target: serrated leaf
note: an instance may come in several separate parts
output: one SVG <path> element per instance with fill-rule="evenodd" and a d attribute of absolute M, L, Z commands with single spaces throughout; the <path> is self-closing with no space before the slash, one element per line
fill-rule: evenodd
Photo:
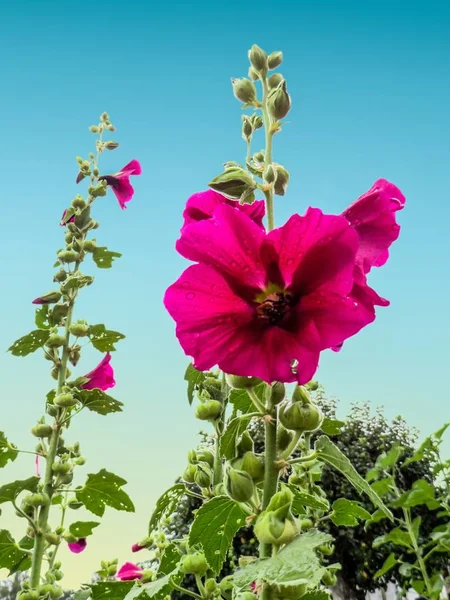
<path fill-rule="evenodd" d="M 175 484 L 161 495 L 157 502 L 149 523 L 149 534 L 151 535 L 158 525 L 160 521 L 166 513 L 170 513 L 174 511 L 185 492 L 185 488 L 183 484 Z"/>
<path fill-rule="evenodd" d="M 246 514 L 238 504 L 229 498 L 224 496 L 219 496 L 207 502 L 200 507 L 196 513 L 189 535 L 189 543 L 192 547 L 198 544 L 202 546 L 207 561 L 212 570 L 218 574 L 220 571 L 236 532 L 245 525 Z"/>
<path fill-rule="evenodd" d="M 109 250 L 105 247 L 96 247 L 93 253 L 92 252 L 93 259 L 98 268 L 106 269 L 104 268 L 111 268 L 115 258 L 119 258 L 123 255 L 121 253 L 115 252 Z"/>
<path fill-rule="evenodd" d="M 375 580 L 380 578 L 394 568 L 398 563 L 398 561 L 394 553 L 391 553 L 387 558 L 380 569 L 375 573 L 374 578 Z"/>
<path fill-rule="evenodd" d="M 71 524 L 69 528 L 69 532 L 73 535 L 78 538 L 84 538 L 89 536 L 93 534 L 93 529 L 99 526 L 100 524 L 99 522 L 89 521 L 84 522 L 78 521 Z"/>
<path fill-rule="evenodd" d="M 375 465 L 375 469 L 380 470 L 387 470 L 391 467 L 397 464 L 398 461 L 404 452 L 404 448 L 399 444 L 394 444 L 388 452 L 380 455 L 377 460 Z"/>
<path fill-rule="evenodd" d="M 8 351 L 15 356 L 26 356 L 44 346 L 50 335 L 50 330 L 37 329 L 22 337 L 15 341 L 10 347 Z"/>
<path fill-rule="evenodd" d="M 123 403 L 113 398 L 101 390 L 97 388 L 92 390 L 81 390 L 76 392 L 76 396 L 87 409 L 101 415 L 105 415 L 117 412 L 122 412 Z"/>
<path fill-rule="evenodd" d="M 181 555 L 174 543 L 170 543 L 164 550 L 161 558 L 159 567 L 157 572 L 163 575 L 166 575 L 174 571 L 176 567 L 180 561 Z"/>
<path fill-rule="evenodd" d="M 338 526 L 356 526 L 360 520 L 365 520 L 370 519 L 371 516 L 369 512 L 364 509 L 358 502 L 345 499 L 339 499 L 333 503 L 333 512 L 331 516 L 333 523 Z"/>
<path fill-rule="evenodd" d="M 299 490 L 293 485 L 289 485 L 288 487 L 294 494 L 292 507 L 294 512 L 298 514 L 303 514 L 304 512 L 303 508 L 306 507 L 325 512 L 325 511 L 329 510 L 329 502 L 325 499 Z"/>
<path fill-rule="evenodd" d="M 267 559 L 258 559 L 245 567 L 236 571 L 233 579 L 236 587 L 241 590 L 245 588 L 254 581 L 262 579 L 271 584 L 279 584 L 293 586 L 305 583 L 314 586 L 319 584 L 326 569 L 322 567 L 315 551 L 320 545 L 331 542 L 333 538 L 329 535 L 315 530 L 311 530 L 298 536 L 289 544 L 282 549 L 277 555 Z"/>
<path fill-rule="evenodd" d="M 84 287 L 89 286 L 93 283 L 95 277 L 91 276 L 85 275 L 79 272 L 73 274 L 68 278 L 66 280 L 61 286 L 61 291 L 66 294 L 69 290 L 76 289 L 80 289 Z"/>
<path fill-rule="evenodd" d="M 30 565 L 30 553 L 19 548 L 12 536 L 7 530 L 0 530 L 0 568 L 4 568 L 9 569 L 10 573 L 9 574 L 22 570 L 26 570 Z"/>
<path fill-rule="evenodd" d="M 371 486 L 374 491 L 381 497 L 385 496 L 388 493 L 393 489 L 395 483 L 392 477 L 386 477 L 388 478 L 381 479 L 372 483 Z"/>
<path fill-rule="evenodd" d="M 119 332 L 111 330 L 106 330 L 105 325 L 101 324 L 97 324 L 95 325 L 91 325 L 89 329 L 89 338 L 94 347 L 101 352 L 110 352 L 116 350 L 115 345 L 117 342 L 125 338 L 125 335 Z"/>
<path fill-rule="evenodd" d="M 35 322 L 36 326 L 40 329 L 50 329 L 50 324 L 48 323 L 48 319 L 49 305 L 43 305 L 35 310 Z"/>
<path fill-rule="evenodd" d="M 13 449 L 16 447 L 11 448 L 5 435 L 4 432 L 0 431 L 0 468 L 4 468 L 9 461 L 13 462 L 17 458 L 18 454 L 17 450 Z"/>
<path fill-rule="evenodd" d="M 226 429 L 220 440 L 220 454 L 229 460 L 233 459 L 236 454 L 236 445 L 238 437 L 244 432 L 252 417 L 241 416 L 231 419 L 227 424 Z"/>
<path fill-rule="evenodd" d="M 111 582 L 107 581 L 108 582 L 100 582 L 91 586 L 91 596 L 92 600 L 123 600 L 134 586 L 136 582 L 132 581 L 115 581 Z"/>
<path fill-rule="evenodd" d="M 389 542 L 395 545 L 405 547 L 411 550 L 412 546 L 411 543 L 411 539 L 408 533 L 400 528 L 401 527 L 396 527 L 387 534 L 377 537 L 373 542 L 373 547 L 377 548 Z"/>
<path fill-rule="evenodd" d="M 0 504 L 7 502 L 13 502 L 21 492 L 26 491 L 32 492 L 36 492 L 40 479 L 37 477 L 31 477 L 25 480 L 17 480 L 1 487 L 0 488 Z"/>
<path fill-rule="evenodd" d="M 254 407 L 253 403 L 246 390 L 241 390 L 231 389 L 229 396 L 229 401 L 233 406 L 233 416 L 235 416 L 239 413 L 243 414 L 254 411 Z"/>
<path fill-rule="evenodd" d="M 120 511 L 134 512 L 135 508 L 130 498 L 122 488 L 127 482 L 118 476 L 103 469 L 95 474 L 89 474 L 85 485 L 80 489 L 76 489 L 76 496 L 79 502 L 82 502 L 85 507 L 95 515 L 102 517 L 107 506 Z"/>
<path fill-rule="evenodd" d="M 436 447 L 440 444 L 443 435 L 450 426 L 450 422 L 444 424 L 441 428 L 426 438 L 415 452 L 413 456 L 407 460 L 404 464 L 405 466 L 413 462 L 417 462 L 422 460 L 436 453 Z"/>
<path fill-rule="evenodd" d="M 126 600 L 133 600 L 136 598 L 142 598 L 142 600 L 147 600 L 147 598 L 154 600 L 163 600 L 170 592 L 174 588 L 170 583 L 173 577 L 175 581 L 178 585 L 182 577 L 177 570 L 153 581 L 136 587 L 130 591 L 126 597 Z"/>
<path fill-rule="evenodd" d="M 376 507 L 381 509 L 392 522 L 394 517 L 391 512 L 385 505 L 379 496 L 373 490 L 367 481 L 364 480 L 357 472 L 349 460 L 329 438 L 325 436 L 320 436 L 315 443 L 315 449 L 321 459 L 331 465 L 342 473 L 353 486 L 360 494 L 365 493 Z"/>
<path fill-rule="evenodd" d="M 392 506 L 396 507 L 409 508 L 425 504 L 431 509 L 436 508 L 440 505 L 435 499 L 435 488 L 425 480 L 418 480 L 413 483 L 411 490 L 405 492 L 396 500 L 392 502 Z"/>
<path fill-rule="evenodd" d="M 184 380 L 188 382 L 188 387 L 187 392 L 189 404 L 192 405 L 195 390 L 198 385 L 203 382 L 206 377 L 202 371 L 198 371 L 192 364 L 189 364 L 187 368 L 184 376 Z"/>
<path fill-rule="evenodd" d="M 342 429 L 345 425 L 345 422 L 336 419 L 332 419 L 327 417 L 325 417 L 320 428 L 323 433 L 330 436 L 335 436 L 340 434 Z"/>

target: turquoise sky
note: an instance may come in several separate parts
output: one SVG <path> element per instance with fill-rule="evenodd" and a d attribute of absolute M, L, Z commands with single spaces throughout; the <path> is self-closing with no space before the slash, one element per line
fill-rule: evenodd
<path fill-rule="evenodd" d="M 310 205 L 339 213 L 380 176 L 392 180 L 407 196 L 407 208 L 398 216 L 403 229 L 386 266 L 371 276 L 371 282 L 393 305 L 379 310 L 376 322 L 346 344 L 341 354 L 324 353 L 318 376 L 330 395 L 340 397 L 343 413 L 352 401 L 364 400 L 383 405 L 389 417 L 401 413 L 425 434 L 437 428 L 450 414 L 446 380 L 448 374 L 450 225 L 449 171 L 450 159 L 450 10 L 445 2 L 346 1 L 214 2 L 167 3 L 99 1 L 95 3 L 17 0 L 0 8 L 2 217 L 0 221 L 1 341 L 3 348 L 33 328 L 32 298 L 52 288 L 52 262 L 61 242 L 60 213 L 77 192 L 75 156 L 91 151 L 93 140 L 87 128 L 104 109 L 110 112 L 121 147 L 104 158 L 103 171 L 116 171 L 134 157 L 141 161 L 144 175 L 133 180 L 137 195 L 124 213 L 111 193 L 97 204 L 98 242 L 124 254 L 112 270 L 97 272 L 95 285 L 83 292 L 77 315 L 128 334 L 113 359 L 118 383 L 113 395 L 126 403 L 125 413 L 104 418 L 90 414 L 79 416 L 67 439 L 80 439 L 87 459 L 86 472 L 95 472 L 104 466 L 126 478 L 137 507 L 136 515 L 110 512 L 84 553 L 66 562 L 67 585 L 87 580 L 101 558 L 131 559 L 128 547 L 144 534 L 155 499 L 183 469 L 188 448 L 197 442 L 198 425 L 186 401 L 183 374 L 188 361 L 176 342 L 173 323 L 162 307 L 163 292 L 187 264 L 174 250 L 185 199 L 219 173 L 223 162 L 243 159 L 245 150 L 240 135 L 240 106 L 231 93 L 230 79 L 247 73 L 247 49 L 255 42 L 269 51 L 283 49 L 286 58 L 281 70 L 287 79 L 294 103 L 284 132 L 276 138 L 274 159 L 291 170 L 292 183 L 287 196 L 277 199 L 277 223 Z M 46 371 L 49 365 L 36 355 L 22 360 L 0 353 L 2 393 L 1 428 L 23 449 L 33 445 L 27 432 L 38 417 L 52 382 Z M 33 474 L 32 459 L 23 458 L 0 474 L 0 483 Z M 88 372 L 101 357 L 89 351 L 84 356 L 78 373 Z M 5 512 L 0 522 L 19 534 L 18 522 Z"/>

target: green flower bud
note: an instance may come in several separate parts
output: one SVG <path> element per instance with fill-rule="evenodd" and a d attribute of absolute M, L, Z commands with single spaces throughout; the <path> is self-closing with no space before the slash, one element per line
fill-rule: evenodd
<path fill-rule="evenodd" d="M 250 119 L 247 115 L 243 115 L 242 120 L 243 120 L 242 129 L 242 136 L 244 140 L 249 140 L 251 137 L 253 133 L 253 127 Z"/>
<path fill-rule="evenodd" d="M 86 202 L 82 197 L 78 195 L 72 201 L 72 205 L 74 208 L 83 209 L 86 207 Z"/>
<path fill-rule="evenodd" d="M 205 582 L 204 586 L 207 596 L 211 596 L 218 588 L 216 581 L 212 578 L 208 578 Z"/>
<path fill-rule="evenodd" d="M 213 400 L 207 400 L 198 404 L 196 408 L 195 413 L 196 418 L 202 420 L 211 421 L 215 421 L 219 417 L 222 412 L 223 407 L 219 401 Z"/>
<path fill-rule="evenodd" d="M 39 594 L 38 590 L 28 589 L 25 591 L 23 591 L 16 597 L 20 600 L 39 600 Z"/>
<path fill-rule="evenodd" d="M 60 536 L 55 533 L 50 532 L 50 533 L 45 534 L 45 539 L 49 544 L 54 545 L 59 545 L 59 544 L 61 540 Z"/>
<path fill-rule="evenodd" d="M 51 426 L 47 424 L 41 423 L 39 423 L 31 429 L 31 433 L 36 437 L 41 438 L 49 438 L 52 434 L 53 430 Z"/>
<path fill-rule="evenodd" d="M 187 575 L 189 574 L 203 576 L 208 569 L 208 565 L 205 557 L 203 553 L 197 552 L 192 554 L 189 554 L 183 557 L 181 565 L 181 569 L 183 573 Z"/>
<path fill-rule="evenodd" d="M 68 501 L 68 507 L 72 509 L 73 510 L 77 510 L 83 506 L 83 503 L 80 502 L 74 498 Z"/>
<path fill-rule="evenodd" d="M 62 588 L 56 584 L 46 583 L 38 587 L 40 597 L 49 596 L 51 600 L 56 600 L 60 598 L 64 593 Z"/>
<path fill-rule="evenodd" d="M 256 153 L 255 152 L 254 157 L 255 161 L 262 163 L 265 161 L 265 153 L 262 151 L 260 151 Z"/>
<path fill-rule="evenodd" d="M 248 76 L 251 80 L 255 81 L 259 79 L 259 76 L 256 70 L 251 66 L 250 67 L 248 71 Z"/>
<path fill-rule="evenodd" d="M 211 483 L 211 469 L 207 463 L 199 463 L 196 468 L 196 472 L 194 478 L 195 483 L 202 488 L 208 488 Z"/>
<path fill-rule="evenodd" d="M 197 467 L 193 464 L 189 464 L 184 471 L 182 476 L 183 480 L 187 482 L 188 483 L 194 483 L 195 481 L 195 476 L 197 471 Z"/>
<path fill-rule="evenodd" d="M 238 376 L 226 374 L 226 381 L 229 386 L 234 389 L 246 389 L 257 386 L 262 381 L 256 377 L 248 377 Z"/>
<path fill-rule="evenodd" d="M 217 496 L 226 495 L 226 491 L 225 486 L 223 482 L 219 482 L 214 488 L 214 494 Z"/>
<path fill-rule="evenodd" d="M 250 433 L 246 430 L 241 436 L 237 445 L 237 452 L 238 456 L 243 456 L 247 452 L 252 452 L 254 449 L 254 443 Z"/>
<path fill-rule="evenodd" d="M 285 168 L 280 165 L 274 165 L 277 172 L 277 177 L 276 181 L 274 185 L 274 192 L 276 195 L 283 196 L 285 195 L 289 182 L 289 177 L 290 177 L 288 172 Z"/>
<path fill-rule="evenodd" d="M 289 586 L 281 585 L 275 587 L 273 595 L 276 600 L 297 600 L 304 596 L 308 589 L 308 585 L 304 583 L 293 586 Z"/>
<path fill-rule="evenodd" d="M 254 594 L 251 592 L 247 592 L 249 591 L 245 592 L 242 592 L 236 596 L 236 600 L 257 600 L 258 597 Z"/>
<path fill-rule="evenodd" d="M 302 386 L 296 386 L 293 393 L 292 398 L 292 402 L 300 402 L 304 404 L 311 404 L 311 399 L 310 395 L 306 389 Z"/>
<path fill-rule="evenodd" d="M 53 571 L 54 576 L 56 581 L 59 581 L 63 579 L 64 575 L 62 571 L 58 569 L 57 569 Z"/>
<path fill-rule="evenodd" d="M 100 131 L 99 127 L 97 126 L 90 126 L 89 129 L 90 132 L 93 133 L 99 133 Z"/>
<path fill-rule="evenodd" d="M 230 498 L 238 502 L 247 502 L 253 496 L 255 489 L 253 481 L 250 475 L 246 472 L 234 469 L 231 465 L 228 465 L 225 476 L 225 485 L 226 491 Z"/>
<path fill-rule="evenodd" d="M 82 321 L 77 321 L 79 322 L 72 323 L 69 329 L 70 333 L 75 336 L 78 337 L 83 337 L 88 335 L 89 333 L 89 327 L 86 323 Z"/>
<path fill-rule="evenodd" d="M 68 357 L 69 362 L 75 367 L 78 363 L 81 357 L 81 346 L 79 345 L 75 345 L 70 349 Z"/>
<path fill-rule="evenodd" d="M 52 369 L 51 373 L 52 377 L 56 380 L 58 380 L 59 376 L 59 368 L 56 364 Z M 67 367 L 66 372 L 66 378 L 68 378 L 71 376 L 71 372 Z"/>
<path fill-rule="evenodd" d="M 274 119 L 279 120 L 284 118 L 289 112 L 291 105 L 291 100 L 287 90 L 287 85 L 284 79 L 277 87 L 270 90 L 267 102 L 269 112 Z"/>
<path fill-rule="evenodd" d="M 115 565 L 109 565 L 107 569 L 108 576 L 112 576 L 116 575 L 117 571 L 117 566 Z"/>
<path fill-rule="evenodd" d="M 221 174 L 212 180 L 209 185 L 212 189 L 219 192 L 232 199 L 238 199 L 245 193 L 256 189 L 256 184 L 251 174 L 239 167 L 229 167 Z"/>
<path fill-rule="evenodd" d="M 242 458 L 240 469 L 248 473 L 255 483 L 262 482 L 264 478 L 264 456 L 255 454 L 252 452 L 246 452 Z"/>
<path fill-rule="evenodd" d="M 275 182 L 277 174 L 275 170 L 272 165 L 268 165 L 264 171 L 263 174 L 263 179 L 265 183 L 271 184 Z"/>
<path fill-rule="evenodd" d="M 64 393 L 57 395 L 54 399 L 54 404 L 59 407 L 65 408 L 69 408 L 77 404 L 77 401 L 72 394 L 68 393 Z"/>
<path fill-rule="evenodd" d="M 104 148 L 106 148 L 108 150 L 113 150 L 119 147 L 119 143 L 114 141 L 107 141 L 105 142 L 104 143 Z"/>
<path fill-rule="evenodd" d="M 334 553 L 335 547 L 333 544 L 325 544 L 318 547 L 318 551 L 320 552 L 325 556 L 330 556 Z"/>
<path fill-rule="evenodd" d="M 220 581 L 218 585 L 221 595 L 227 600 L 231 600 L 233 589 L 233 577 L 234 576 L 230 575 L 225 577 Z"/>
<path fill-rule="evenodd" d="M 197 454 L 198 458 L 198 460 L 202 462 L 206 462 L 211 467 L 215 466 L 214 465 L 214 455 L 210 450 L 204 449 L 200 449 Z"/>
<path fill-rule="evenodd" d="M 78 261 L 79 261 L 80 257 L 79 253 L 72 250 L 67 250 L 63 251 L 58 252 L 58 258 L 61 262 L 66 263 L 72 263 Z"/>
<path fill-rule="evenodd" d="M 61 462 L 57 462 L 53 463 L 52 467 L 52 471 L 56 474 L 61 475 L 65 475 L 71 472 L 72 468 L 72 467 L 68 462 L 64 462 L 60 461 Z"/>
<path fill-rule="evenodd" d="M 251 123 L 254 130 L 256 130 L 262 127 L 263 125 L 263 120 L 261 116 L 255 113 L 250 118 Z"/>
<path fill-rule="evenodd" d="M 268 57 L 268 64 L 269 70 L 272 70 L 276 68 L 282 63 L 283 59 L 283 53 L 280 51 L 276 51 L 271 53 L 270 53 Z"/>
<path fill-rule="evenodd" d="M 188 451 L 188 462 L 194 464 L 195 464 L 198 462 L 197 455 L 196 451 L 192 449 Z"/>
<path fill-rule="evenodd" d="M 268 79 L 268 86 L 270 90 L 275 88 L 279 86 L 280 83 L 284 80 L 283 76 L 279 73 L 273 73 Z"/>
<path fill-rule="evenodd" d="M 290 543 L 299 532 L 299 526 L 294 518 L 282 520 L 277 517 L 274 512 L 263 511 L 255 524 L 254 531 L 257 538 L 260 543 L 274 544 L 279 546 L 281 545 Z"/>
<path fill-rule="evenodd" d="M 253 81 L 244 78 L 240 79 L 232 78 L 231 80 L 234 94 L 236 98 L 243 102 L 247 104 L 254 104 L 257 98 L 257 93 L 256 88 Z"/>
<path fill-rule="evenodd" d="M 50 348 L 58 348 L 65 345 L 66 343 L 66 338 L 58 334 L 51 334 L 48 339 L 45 345 Z"/>
<path fill-rule="evenodd" d="M 74 460 L 74 463 L 78 466 L 82 466 L 86 463 L 86 459 L 84 457 L 80 456 Z"/>
<path fill-rule="evenodd" d="M 42 304 L 55 304 L 61 299 L 62 295 L 60 291 L 52 291 L 47 293 L 40 296 L 37 300 L 41 301 L 35 303 Z"/>
<path fill-rule="evenodd" d="M 304 386 L 308 391 L 317 391 L 317 390 L 319 387 L 319 383 L 315 381 L 310 381 L 309 383 Z"/>
<path fill-rule="evenodd" d="M 274 382 L 271 387 L 269 399 L 270 406 L 276 406 L 284 400 L 285 394 L 285 385 L 280 382 Z"/>
<path fill-rule="evenodd" d="M 85 240 L 83 243 L 83 250 L 86 252 L 92 253 L 96 249 L 97 245 L 95 240 Z"/>
<path fill-rule="evenodd" d="M 51 323 L 55 325 L 59 325 L 64 317 L 67 316 L 69 308 L 68 304 L 65 303 L 61 304 L 56 304 L 53 308 L 50 314 L 50 319 Z"/>
<path fill-rule="evenodd" d="M 64 269 L 60 269 L 54 276 L 53 280 L 60 283 L 66 280 L 68 275 L 66 271 Z"/>
<path fill-rule="evenodd" d="M 308 518 L 305 518 L 300 521 L 300 527 L 302 532 L 307 531 L 312 528 L 313 528 L 314 525 L 312 520 Z"/>
<path fill-rule="evenodd" d="M 332 587 L 336 584 L 337 580 L 337 576 L 329 571 L 326 571 L 322 577 L 322 581 L 324 585 L 328 587 Z"/>
<path fill-rule="evenodd" d="M 251 48 L 248 53 L 248 56 L 251 64 L 257 73 L 261 75 L 266 75 L 268 68 L 268 58 L 267 53 L 255 44 Z"/>
<path fill-rule="evenodd" d="M 78 538 L 69 532 L 67 532 L 61 537 L 68 543 L 74 543 L 78 541 Z"/>
<path fill-rule="evenodd" d="M 286 429 L 297 431 L 314 431 L 320 428 L 320 426 L 323 420 L 323 415 L 319 408 L 312 404 L 303 404 L 300 402 L 290 402 L 281 407 L 279 413 L 279 417 L 281 422 Z"/>
<path fill-rule="evenodd" d="M 105 110 L 100 116 L 100 120 L 105 123 L 110 121 L 110 118 L 107 112 Z"/>
<path fill-rule="evenodd" d="M 24 504 L 36 508 L 43 506 L 49 505 L 49 498 L 47 494 L 41 493 L 34 493 L 32 494 L 28 494 L 23 500 Z"/>

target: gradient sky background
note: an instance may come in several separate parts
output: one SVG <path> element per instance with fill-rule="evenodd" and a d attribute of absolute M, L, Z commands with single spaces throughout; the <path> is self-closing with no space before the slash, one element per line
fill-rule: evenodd
<path fill-rule="evenodd" d="M 223 161 L 244 159 L 245 148 L 240 136 L 241 106 L 232 96 L 230 78 L 247 75 L 247 49 L 256 42 L 268 51 L 282 49 L 286 58 L 282 69 L 294 101 L 288 124 L 275 142 L 275 160 L 290 169 L 292 181 L 287 197 L 277 199 L 277 224 L 310 205 L 339 213 L 381 176 L 394 181 L 407 196 L 407 208 L 398 216 L 403 230 L 386 267 L 370 276 L 374 287 L 393 302 L 390 308 L 379 310 L 376 322 L 346 344 L 341 354 L 324 353 L 318 376 L 330 395 L 340 397 L 342 415 L 353 401 L 365 400 L 384 405 L 387 416 L 403 415 L 426 435 L 448 418 L 449 271 L 450 10 L 445 2 L 339 1 L 160 3 L 98 1 L 91 7 L 82 2 L 17 0 L 0 8 L 2 217 L 0 221 L 1 343 L 4 348 L 34 327 L 31 299 L 52 288 L 52 265 L 63 234 L 58 224 L 61 212 L 77 192 L 75 155 L 88 155 L 94 138 L 87 129 L 104 109 L 110 112 L 121 147 L 103 159 L 103 172 L 116 171 L 134 157 L 141 161 L 144 175 L 133 180 L 137 195 L 124 213 L 111 193 L 94 207 L 100 223 L 97 242 L 124 253 L 112 270 L 96 272 L 96 284 L 82 294 L 77 315 L 128 334 L 113 359 L 118 383 L 113 395 L 126 403 L 124 414 L 102 417 L 89 413 L 76 418 L 67 440 L 80 439 L 87 459 L 85 474 L 105 467 L 125 477 L 138 511 L 134 515 L 107 510 L 106 518 L 84 553 L 65 562 L 67 587 L 88 580 L 101 558 L 130 560 L 129 545 L 143 537 L 156 498 L 184 468 L 187 450 L 197 443 L 199 426 L 186 400 L 183 374 L 188 361 L 176 342 L 173 324 L 161 305 L 164 291 L 187 264 L 174 250 L 185 200 L 220 172 Z M 45 394 L 53 386 L 40 355 L 19 359 L 0 352 L 2 429 L 22 449 L 35 444 L 27 432 L 41 414 Z M 0 473 L 0 483 L 33 474 L 33 459 L 25 455 Z M 5 511 L 0 522 L 19 536 L 24 524 Z M 94 352 L 86 352 L 77 373 L 88 372 L 101 358 Z"/>

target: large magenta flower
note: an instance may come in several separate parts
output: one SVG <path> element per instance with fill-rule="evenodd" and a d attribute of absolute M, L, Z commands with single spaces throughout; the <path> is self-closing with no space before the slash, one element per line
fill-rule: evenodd
<path fill-rule="evenodd" d="M 69 543 L 68 544 L 69 550 L 73 553 L 78 554 L 84 551 L 87 545 L 87 542 L 85 538 L 81 538 L 76 541 L 77 542 Z"/>
<path fill-rule="evenodd" d="M 90 380 L 83 384 L 82 388 L 87 390 L 98 389 L 104 391 L 115 386 L 114 371 L 110 363 L 111 359 L 111 354 L 107 353 L 100 363 L 94 369 L 84 376 Z"/>
<path fill-rule="evenodd" d="M 362 304 L 350 296 L 354 281 L 353 276 L 359 240 L 358 235 L 343 216 L 324 215 L 319 209 L 309 208 L 305 216 L 293 215 L 285 225 L 267 234 L 241 211 L 226 205 L 219 205 L 213 217 L 186 228 L 177 243 L 177 249 L 185 257 L 199 263 L 188 268 L 166 292 L 164 300 L 167 309 L 176 322 L 178 339 L 186 354 L 193 357 L 195 366 L 202 371 L 217 365 L 225 372 L 243 376 L 256 376 L 268 382 L 277 381 L 306 383 L 311 379 L 318 366 L 320 351 L 339 344 L 375 319 L 373 306 Z"/>
<path fill-rule="evenodd" d="M 225 204 L 236 208 L 249 216 L 259 227 L 264 228 L 263 221 L 265 213 L 265 204 L 263 200 L 256 201 L 251 204 L 240 204 L 239 201 L 230 199 L 215 191 L 210 189 L 206 191 L 194 194 L 187 199 L 186 207 L 183 213 L 184 223 L 181 231 L 183 232 L 188 225 L 207 219 L 212 218 L 215 210 L 219 206 Z"/>
<path fill-rule="evenodd" d="M 143 577 L 143 569 L 137 565 L 130 562 L 125 562 L 120 568 L 116 576 L 118 580 L 126 581 L 140 579 Z"/>
<path fill-rule="evenodd" d="M 112 189 L 117 198 L 122 209 L 126 209 L 126 203 L 130 201 L 135 193 L 129 179 L 133 175 L 140 175 L 142 171 L 140 163 L 137 160 L 133 160 L 125 166 L 117 173 L 100 177 L 99 180 L 105 180 Z"/>

